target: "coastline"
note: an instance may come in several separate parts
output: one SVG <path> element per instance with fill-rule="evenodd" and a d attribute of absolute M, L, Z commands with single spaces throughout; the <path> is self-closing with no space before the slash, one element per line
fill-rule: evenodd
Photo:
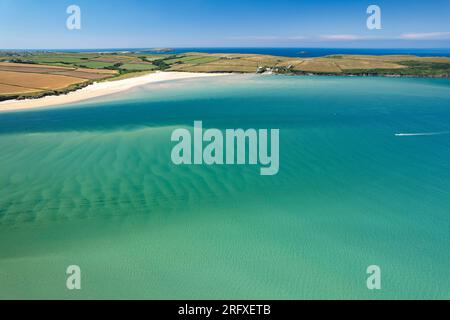
<path fill-rule="evenodd" d="M 228 75 L 235 73 L 244 74 L 249 74 L 246 72 L 197 72 L 175 71 L 159 71 L 131 78 L 116 80 L 94 82 L 84 87 L 64 94 L 54 95 L 49 95 L 38 98 L 16 99 L 0 101 L 0 113 L 8 112 L 21 111 L 51 107 L 56 107 L 84 101 L 125 91 L 139 86 L 154 83 L 177 80 Z M 312 72 L 290 73 L 279 73 L 265 72 L 259 74 L 266 75 L 303 76 L 348 77 L 376 77 L 399 78 L 448 78 L 448 76 L 442 76 L 430 75 L 426 76 L 410 75 L 388 74 L 376 74 L 368 72 L 361 74 L 355 74 L 351 73 L 343 74 L 322 73 Z"/>
<path fill-rule="evenodd" d="M 168 81 L 207 77 L 224 75 L 225 74 L 178 72 L 156 72 L 133 78 L 112 81 L 96 82 L 84 88 L 63 95 L 47 96 L 35 99 L 13 100 L 8 100 L 0 102 L 0 113 L 4 112 L 28 110 L 49 107 L 60 106 L 88 100 L 94 98 L 108 95 L 128 90 L 132 88 L 147 84 Z"/>

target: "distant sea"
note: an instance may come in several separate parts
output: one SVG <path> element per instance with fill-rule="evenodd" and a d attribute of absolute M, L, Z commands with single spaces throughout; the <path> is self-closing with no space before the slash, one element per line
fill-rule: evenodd
<path fill-rule="evenodd" d="M 321 299 L 450 299 L 450 79 L 410 79 L 331 77 L 299 77 L 252 75 L 228 75 L 221 77 L 185 80 L 152 84 L 110 96 L 60 108 L 0 114 L 0 298 L 125 299 Z M 202 120 L 205 128 L 280 128 L 280 172 L 274 176 L 261 176 L 256 166 L 175 166 L 171 160 L 171 132 L 180 126 L 191 130 L 195 120 Z M 66 267 L 78 264 L 82 273 L 82 291 L 66 290 Z M 368 291 L 366 270 L 371 264 L 381 267 L 382 290 Z"/>
<path fill-rule="evenodd" d="M 237 53 L 262 54 L 282 56 L 293 57 L 318 57 L 330 55 L 343 54 L 379 55 L 407 54 L 421 56 L 450 56 L 450 49 L 350 49 L 328 48 L 185 48 L 174 50 L 174 53 L 180 53 L 194 51 L 198 51 L 208 53 Z"/>
<path fill-rule="evenodd" d="M 191 48 L 176 48 L 171 51 L 165 53 L 176 54 L 190 52 L 219 53 L 263 54 L 292 57 L 318 57 L 330 55 L 343 54 L 381 55 L 401 55 L 434 56 L 445 56 L 450 57 L 450 48 L 446 49 L 442 49 L 438 48 L 434 49 L 366 49 L 344 48 L 237 48 L 226 47 L 222 48 L 193 47 Z M 137 51 L 148 50 L 148 48 L 114 48 L 112 49 L 69 49 L 57 50 L 53 49 L 47 51 L 62 52 L 110 52 L 133 51 Z"/>

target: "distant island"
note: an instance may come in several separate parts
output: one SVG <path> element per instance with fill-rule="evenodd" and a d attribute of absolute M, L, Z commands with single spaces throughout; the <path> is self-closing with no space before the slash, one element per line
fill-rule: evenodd
<path fill-rule="evenodd" d="M 125 79 L 159 71 L 173 72 L 220 73 L 249 73 L 295 75 L 350 76 L 420 77 L 450 78 L 450 57 L 420 57 L 412 55 L 333 55 L 313 58 L 276 56 L 272 55 L 252 54 L 217 53 L 211 54 L 196 52 L 172 54 L 170 48 L 159 48 L 133 52 L 87 52 L 61 53 L 41 51 L 8 51 L 0 52 L 0 101 L 14 99 L 38 98 L 50 95 L 60 95 L 85 87 L 95 82 Z"/>
<path fill-rule="evenodd" d="M 144 53 L 162 53 L 173 52 L 174 50 L 170 48 L 155 48 L 153 49 L 141 50 L 137 52 Z"/>

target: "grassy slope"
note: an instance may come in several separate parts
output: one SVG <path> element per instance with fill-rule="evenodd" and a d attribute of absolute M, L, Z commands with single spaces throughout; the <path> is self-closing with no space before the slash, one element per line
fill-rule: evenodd
<path fill-rule="evenodd" d="M 111 80 L 132 77 L 158 70 L 193 72 L 225 72 L 248 73 L 271 71 L 275 73 L 299 75 L 304 74 L 331 75 L 371 75 L 394 76 L 450 77 L 450 58 L 442 57 L 430 57 L 425 58 L 407 55 L 370 56 L 360 55 L 338 55 L 316 58 L 298 58 L 251 54 L 209 54 L 192 52 L 184 54 L 173 55 L 156 53 L 152 54 L 136 53 L 16 53 L 12 55 L 0 54 L 0 61 L 7 61 L 19 63 L 69 67 L 76 69 L 82 68 L 91 69 L 106 69 L 116 71 L 116 75 L 106 74 L 102 80 Z M 9 95 L 0 95 L 0 100 L 15 98 L 38 97 L 44 95 L 65 93 L 90 84 L 93 80 L 86 80 L 79 84 L 59 90 L 50 90 L 38 92 Z"/>
<path fill-rule="evenodd" d="M 417 76 L 444 77 L 450 76 L 450 58 L 443 57 L 427 58 L 412 56 L 358 56 L 346 55 L 304 59 L 300 58 L 280 57 L 265 55 L 213 54 L 205 54 L 195 53 L 180 55 L 163 60 L 169 66 L 168 71 L 216 72 L 230 72 L 253 73 L 259 69 L 260 72 L 270 70 L 275 73 L 288 74 L 301 74 L 356 75 L 384 75 Z"/>

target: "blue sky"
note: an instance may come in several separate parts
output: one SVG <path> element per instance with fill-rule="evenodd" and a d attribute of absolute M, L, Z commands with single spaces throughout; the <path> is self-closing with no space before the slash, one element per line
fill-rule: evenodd
<path fill-rule="evenodd" d="M 122 48 L 183 47 L 322 47 L 349 48 L 354 47 L 377 48 L 450 48 L 450 0 L 391 0 L 387 1 L 335 0 L 152 0 L 108 0 L 0 0 L 0 48 L 20 49 Z M 382 12 L 382 30 L 368 30 L 366 26 L 366 9 L 371 4 L 380 5 Z M 72 4 L 79 5 L 82 13 L 82 30 L 70 30 L 66 29 L 67 7 Z"/>

